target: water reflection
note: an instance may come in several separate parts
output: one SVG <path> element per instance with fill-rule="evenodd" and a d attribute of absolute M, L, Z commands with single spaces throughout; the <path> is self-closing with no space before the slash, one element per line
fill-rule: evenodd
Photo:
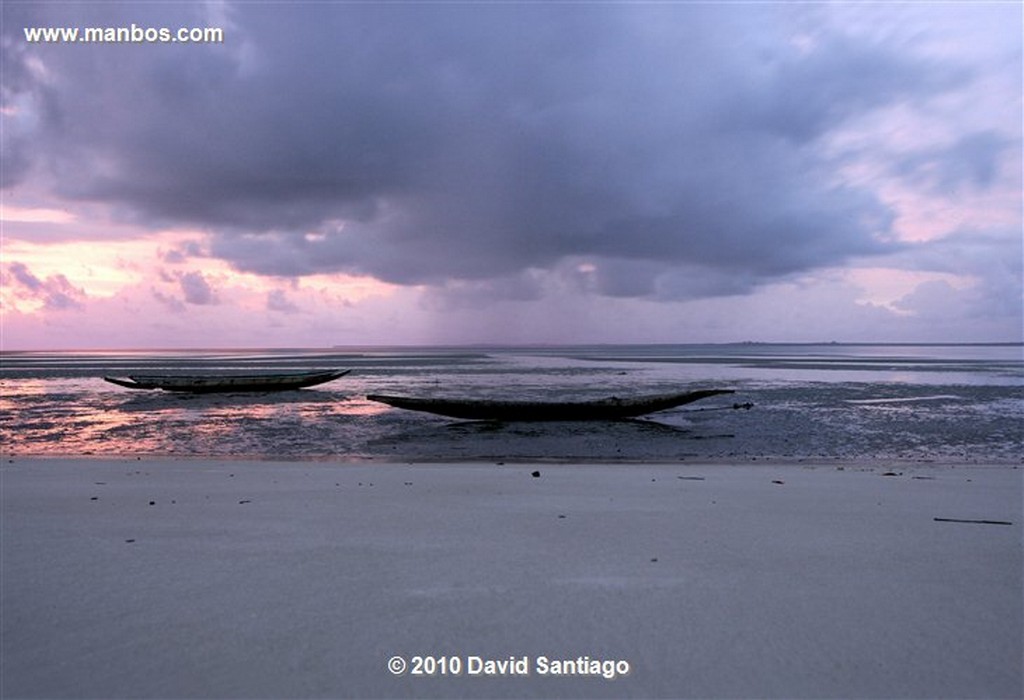
<path fill-rule="evenodd" d="M 1019 455 L 1024 414 L 1024 374 L 1018 348 L 925 353 L 900 349 L 649 346 L 626 348 L 510 348 L 471 352 L 433 348 L 416 351 L 311 352 L 295 351 L 181 353 L 4 355 L 0 374 L 0 442 L 7 453 L 31 454 L 321 456 L 402 459 L 678 459 L 691 455 L 730 457 L 736 455 L 848 456 L 855 453 L 900 456 L 937 455 Z M 554 400 L 666 392 L 683 386 L 723 386 L 738 392 L 725 403 L 753 401 L 753 411 L 665 412 L 637 422 L 528 425 L 454 424 L 434 416 L 394 409 L 364 398 L 368 393 Z M 333 366 L 356 368 L 352 375 L 324 386 L 270 394 L 181 394 L 130 390 L 104 383 L 101 375 L 167 368 L 182 372 L 219 367 L 232 370 L 297 369 Z"/>
<path fill-rule="evenodd" d="M 27 379 L 7 382 L 0 406 L 0 437 L 7 451 L 16 454 L 134 454 L 138 453 L 247 454 L 300 454 L 309 448 L 330 455 L 334 442 L 346 442 L 333 434 L 344 422 L 381 413 L 388 407 L 340 392 L 308 390 L 255 394 L 180 394 L 154 391 L 133 393 L 115 389 L 85 392 L 65 391 L 56 393 L 54 380 Z M 313 434 L 313 444 L 302 444 Z"/>

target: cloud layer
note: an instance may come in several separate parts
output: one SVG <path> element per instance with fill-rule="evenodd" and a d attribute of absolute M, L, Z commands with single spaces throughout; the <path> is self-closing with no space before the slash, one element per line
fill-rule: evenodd
<path fill-rule="evenodd" d="M 146 6 L 132 21 L 162 26 L 220 23 L 227 29 L 225 44 L 197 46 L 31 46 L 5 39 L 5 101 L 35 115 L 15 125 L 5 144 L 7 186 L 30 177 L 46 181 L 64 198 L 108 203 L 130 219 L 153 225 L 188 224 L 211 232 L 210 253 L 250 272 L 291 277 L 339 270 L 406 285 L 497 280 L 522 290 L 537 269 L 584 277 L 591 290 L 608 295 L 683 298 L 739 293 L 801 272 L 901 250 L 892 232 L 894 213 L 874 189 L 839 178 L 844 162 L 825 146 L 830 136 L 876 110 L 936 100 L 974 79 L 969 67 L 906 50 L 902 38 L 858 36 L 811 22 L 803 7 L 744 5 L 382 5 L 341 3 L 297 13 L 279 4 L 247 5 L 215 12 L 201 5 Z M 997 134 L 977 132 L 934 153 L 909 156 L 894 166 L 897 175 L 946 191 L 963 182 L 988 187 L 1009 141 Z M 104 5 L 60 6 L 60 24 L 105 25 L 125 22 L 122 9 Z M 53 20 L 55 7 L 21 7 L 10 28 Z M 189 288 L 196 299 L 206 298 L 196 283 Z"/>
<path fill-rule="evenodd" d="M 327 3 L 308 5 L 209 2 L 200 4 L 10 3 L 3 5 L 3 189 L 29 214 L 5 220 L 5 235 L 32 244 L 22 258 L 6 256 L 2 280 L 15 306 L 92 319 L 102 296 L 127 308 L 142 298 L 181 323 L 226 318 L 261 329 L 268 322 L 331 328 L 343 315 L 361 329 L 387 316 L 400 328 L 447 329 L 439 343 L 491 324 L 486 339 L 507 337 L 508 322 L 489 320 L 500 308 L 525 319 L 515 340 L 585 338 L 608 340 L 606 314 L 619 313 L 625 339 L 686 336 L 673 314 L 704 324 L 715 339 L 731 337 L 716 327 L 718 316 L 744 320 L 737 337 L 807 335 L 807 324 L 781 328 L 802 293 L 806 317 L 840 304 L 865 337 L 929 336 L 944 312 L 958 317 L 957 340 L 982 332 L 999 338 L 1019 336 L 1021 318 L 1020 7 L 995 4 L 819 4 Z M 223 45 L 30 45 L 21 31 L 26 26 L 126 26 L 220 26 L 226 31 Z M 125 241 L 133 238 L 158 246 L 148 259 L 132 257 L 133 291 L 95 293 L 102 274 L 59 264 L 63 243 Z M 397 284 L 358 311 L 317 290 L 331 276 Z M 861 281 L 891 277 L 888 298 L 834 276 L 856 266 Z"/>

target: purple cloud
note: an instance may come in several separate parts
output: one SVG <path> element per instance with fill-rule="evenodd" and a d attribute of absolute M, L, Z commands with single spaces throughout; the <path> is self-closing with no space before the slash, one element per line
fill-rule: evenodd
<path fill-rule="evenodd" d="M 121 46 L 27 45 L 16 36 L 26 24 L 116 25 L 126 19 L 119 5 L 19 5 L 5 10 L 5 103 L 30 106 L 35 118 L 6 135 L 5 147 L 32 161 L 14 168 L 6 187 L 33 172 L 44 172 L 61 198 L 106 202 L 153 226 L 187 224 L 210 231 L 208 253 L 243 270 L 280 277 L 336 272 L 370 275 L 387 282 L 534 294 L 537 270 L 560 274 L 581 260 L 595 270 L 585 283 L 597 294 L 679 299 L 738 294 L 809 271 L 903 251 L 892 233 L 896 214 L 877 183 L 844 180 L 829 138 L 887 108 L 923 110 L 985 78 L 975 65 L 924 50 L 943 35 L 848 30 L 819 7 L 774 5 L 370 4 L 340 3 L 292 8 L 271 4 L 232 5 L 226 42 L 212 45 Z M 888 171 L 940 194 L 960 186 L 992 187 L 1000 163 L 1020 137 L 977 128 L 954 144 L 925 149 L 888 164 Z M 188 26 L 209 23 L 202 5 L 141 6 L 131 22 Z M 216 297 L 201 273 L 189 273 L 179 279 L 186 303 L 212 304 Z M 985 5 L 975 12 L 1019 20 L 1020 8 Z M 181 249 L 167 254 L 176 263 L 195 253 Z"/>
<path fill-rule="evenodd" d="M 212 305 L 218 303 L 217 296 L 207 280 L 201 272 L 195 271 L 180 274 L 178 281 L 186 303 L 196 305 Z"/>
<path fill-rule="evenodd" d="M 12 262 L 6 265 L 5 285 L 14 283 L 27 293 L 27 297 L 42 300 L 45 309 L 54 311 L 81 310 L 84 306 L 83 302 L 87 298 L 84 290 L 71 284 L 64 274 L 55 274 L 42 279 L 33 274 L 26 265 L 20 262 Z"/>

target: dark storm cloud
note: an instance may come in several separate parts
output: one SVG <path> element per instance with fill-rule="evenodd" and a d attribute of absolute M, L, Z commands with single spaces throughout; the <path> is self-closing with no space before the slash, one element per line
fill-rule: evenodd
<path fill-rule="evenodd" d="M 605 295 L 684 297 L 744 292 L 763 282 L 857 257 L 891 252 L 891 213 L 872 192 L 840 184 L 820 142 L 829 132 L 876 108 L 928 98 L 970 79 L 964 70 L 914 58 L 900 47 L 820 31 L 810 40 L 797 42 L 800 6 L 456 4 L 341 4 L 288 6 L 269 4 L 240 5 L 214 18 L 197 5 L 153 5 L 133 14 L 113 5 L 22 7 L 6 20 L 5 59 L 12 58 L 10 98 L 37 111 L 38 121 L 4 146 L 19 154 L 29 148 L 62 197 L 110 202 L 142 223 L 200 225 L 214 234 L 208 252 L 251 272 L 285 276 L 344 270 L 402 284 L 473 282 L 523 295 L 534 271 L 564 269 L 568 259 L 594 270 L 587 284 Z M 24 24 L 99 24 L 204 25 L 218 19 L 226 26 L 225 44 L 202 46 L 14 46 Z M 986 144 L 964 146 L 977 157 L 967 176 L 985 180 Z"/>

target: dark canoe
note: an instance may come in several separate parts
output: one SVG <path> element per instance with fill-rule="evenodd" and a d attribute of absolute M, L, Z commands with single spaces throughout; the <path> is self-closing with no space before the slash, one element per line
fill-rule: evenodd
<path fill-rule="evenodd" d="M 352 370 L 310 372 L 278 374 L 243 375 L 132 375 L 126 379 L 104 376 L 105 381 L 128 388 L 149 390 L 158 389 L 168 391 L 196 393 L 233 392 L 261 392 L 291 390 L 322 384 L 347 375 Z"/>
<path fill-rule="evenodd" d="M 713 389 L 631 398 L 611 397 L 597 400 L 570 402 L 514 401 L 467 399 L 416 398 L 381 395 L 368 395 L 368 399 L 404 409 L 427 412 L 449 417 L 471 420 L 514 421 L 557 421 L 610 420 L 630 418 L 672 408 L 712 396 L 733 393 L 732 390 Z"/>

